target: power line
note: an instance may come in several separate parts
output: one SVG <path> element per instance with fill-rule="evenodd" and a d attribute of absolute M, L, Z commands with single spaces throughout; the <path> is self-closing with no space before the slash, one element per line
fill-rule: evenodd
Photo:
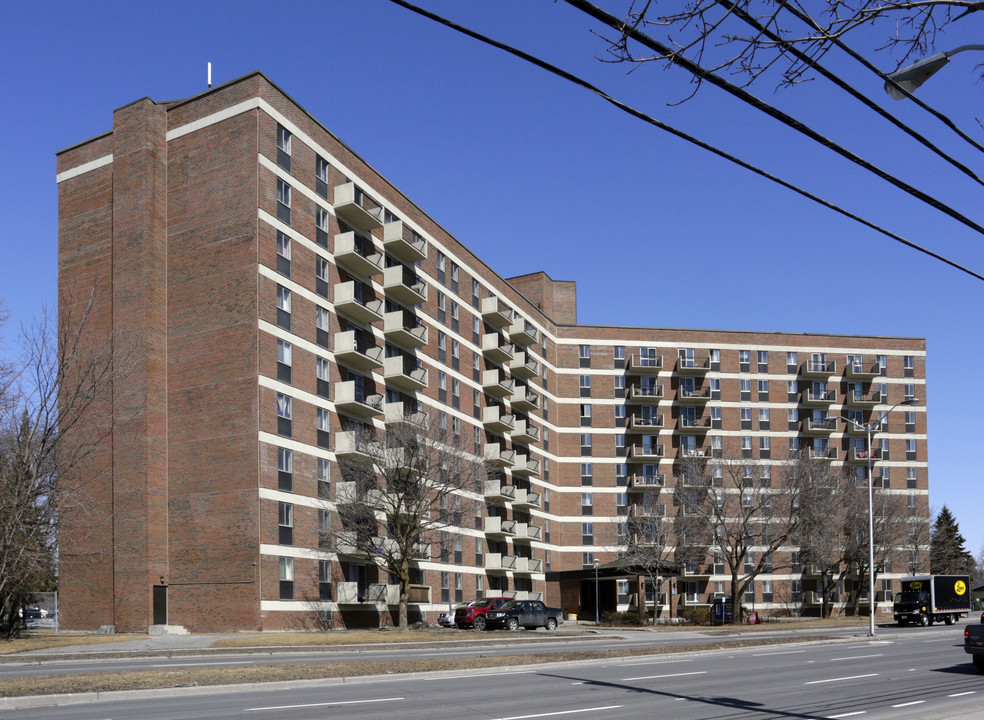
<path fill-rule="evenodd" d="M 984 186 L 984 182 L 969 168 L 943 151 L 922 135 L 907 125 L 812 58 L 781 37 L 764 26 L 730 0 L 714 0 L 720 5 L 773 42 L 785 52 L 791 55 L 843 90 L 880 116 L 885 119 L 961 171 L 980 185 Z"/>
<path fill-rule="evenodd" d="M 614 16 L 584 0 L 563 0 L 569 4 L 638 42 L 642 45 L 663 55 L 670 62 L 683 68 L 699 79 L 710 83 L 847 159 L 916 198 L 976 231 L 984 235 L 984 228 L 955 209 L 885 171 L 817 132 L 810 127 L 682 55 L 677 55 L 668 47 Z"/>
<path fill-rule="evenodd" d="M 502 50 L 590 91 L 621 110 L 656 127 L 773 182 L 884 235 L 902 244 L 980 280 L 984 280 L 984 276 L 941 255 L 904 238 L 899 235 L 766 171 L 701 140 L 656 119 L 610 96 L 592 84 L 572 74 L 534 56 L 483 35 L 410 3 L 405 0 L 389 0 L 391 2 L 472 38 Z"/>

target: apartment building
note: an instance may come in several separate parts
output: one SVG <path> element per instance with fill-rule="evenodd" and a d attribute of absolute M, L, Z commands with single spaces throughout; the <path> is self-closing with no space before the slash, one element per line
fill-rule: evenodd
<path fill-rule="evenodd" d="M 663 512 L 673 513 L 680 460 L 693 456 L 720 457 L 733 445 L 751 477 L 768 480 L 774 468 L 801 453 L 864 474 L 871 451 L 879 492 L 903 496 L 912 526 L 929 522 L 923 339 L 621 327 L 613 304 L 611 326 L 578 325 L 574 282 L 553 281 L 544 271 L 505 280 L 263 75 L 254 73 L 181 102 L 141 100 L 114 111 L 112 130 L 58 153 L 60 310 L 63 317 L 93 300 L 84 333 L 91 347 L 117 347 L 120 372 L 86 427 L 99 447 L 71 477 L 85 501 L 65 514 L 60 536 L 59 587 L 63 627 L 143 631 L 152 625 L 180 625 L 194 631 L 364 626 L 393 623 L 395 585 L 371 559 L 325 540 L 337 530 L 338 459 L 353 452 L 356 429 L 401 421 L 407 411 L 423 413 L 472 445 L 498 472 L 480 493 L 462 493 L 463 519 L 416 560 L 411 615 L 433 621 L 446 604 L 489 594 L 539 598 L 578 613 L 593 608 L 595 560 L 603 567 L 600 594 L 605 611 L 661 602 L 669 612 L 706 604 L 727 590 L 727 576 L 714 556 L 669 570 L 676 578 L 658 598 L 633 571 L 614 568 L 626 519 L 658 488 Z M 813 578 L 789 547 L 787 562 L 760 576 L 745 598 L 758 608 L 808 612 Z M 881 570 L 881 590 L 925 560 L 927 547 L 916 545 Z M 865 434 L 839 416 L 864 424 L 910 397 L 920 402 L 893 412 L 868 449 Z"/>

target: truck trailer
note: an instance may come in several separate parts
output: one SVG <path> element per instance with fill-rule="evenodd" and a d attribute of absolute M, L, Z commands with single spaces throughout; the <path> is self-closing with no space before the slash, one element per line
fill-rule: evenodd
<path fill-rule="evenodd" d="M 894 619 L 900 626 L 915 622 L 925 627 L 940 621 L 950 626 L 959 618 L 967 615 L 971 610 L 969 579 L 968 575 L 921 575 L 901 578 L 901 592 L 897 593 L 894 599 Z"/>

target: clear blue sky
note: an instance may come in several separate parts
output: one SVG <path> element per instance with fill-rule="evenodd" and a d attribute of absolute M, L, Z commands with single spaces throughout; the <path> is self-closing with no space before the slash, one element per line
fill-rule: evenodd
<path fill-rule="evenodd" d="M 560 79 L 382 0 L 302 2 L 172 2 L 164 3 L 106 2 L 13 3 L 5 6 L 0 48 L 3 78 L 0 123 L 5 170 L 0 176 L 3 249 L 0 294 L 12 315 L 10 331 L 55 300 L 57 239 L 56 151 L 111 129 L 113 110 L 143 96 L 165 101 L 203 92 L 209 60 L 216 85 L 260 69 L 504 277 L 540 270 L 578 284 L 580 320 L 585 323 L 926 337 L 931 505 L 951 507 L 974 555 L 984 543 L 984 493 L 975 451 L 984 398 L 981 283 L 640 122 Z M 983 238 L 709 86 L 680 106 L 690 87 L 683 72 L 650 65 L 627 76 L 626 67 L 599 63 L 605 45 L 590 31 L 598 24 L 565 4 L 544 0 L 419 0 L 427 8 L 558 64 L 644 111 L 724 148 L 980 272 L 984 270 Z M 755 92 L 846 146 L 984 223 L 981 187 L 969 181 L 823 80 L 776 92 L 765 82 Z M 976 121 L 984 91 L 973 70 L 980 57 L 966 52 L 918 93 L 984 143 L 984 131 Z M 876 79 L 840 57 L 829 63 L 865 93 L 897 113 L 984 175 L 984 158 L 908 103 L 890 101 Z M 852 45 L 886 69 L 892 61 L 872 51 L 884 38 L 876 32 Z M 982 39 L 952 32 L 938 40 L 940 50 Z M 627 0 L 603 0 L 599 4 L 616 12 Z"/>

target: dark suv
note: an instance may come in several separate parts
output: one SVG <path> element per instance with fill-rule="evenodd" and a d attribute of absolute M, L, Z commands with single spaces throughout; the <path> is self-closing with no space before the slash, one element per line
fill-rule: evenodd
<path fill-rule="evenodd" d="M 466 628 L 473 627 L 479 630 L 486 630 L 486 616 L 489 611 L 497 609 L 509 602 L 509 598 L 498 597 L 473 601 L 464 607 L 460 607 L 455 610 L 454 623 L 459 628 Z"/>
<path fill-rule="evenodd" d="M 532 629 L 543 627 L 550 631 L 555 630 L 562 620 L 562 613 L 560 609 L 547 607 L 543 602 L 534 600 L 515 600 L 488 614 L 487 625 L 490 629 L 495 628 L 505 628 L 511 630 L 515 630 L 521 627 Z"/>

